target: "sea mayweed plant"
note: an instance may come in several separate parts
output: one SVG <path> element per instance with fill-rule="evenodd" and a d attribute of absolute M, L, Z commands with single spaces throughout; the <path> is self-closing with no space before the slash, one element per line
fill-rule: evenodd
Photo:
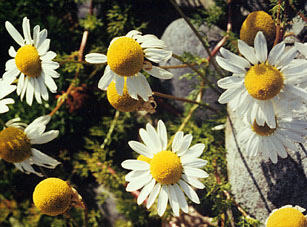
<path fill-rule="evenodd" d="M 0 81 L 0 110 L 2 127 L 0 133 L 0 168 L 2 175 L 0 182 L 0 224 L 6 226 L 181 226 L 207 225 L 212 226 L 261 226 L 260 221 L 254 219 L 236 202 L 227 179 L 226 153 L 223 129 L 228 115 L 223 107 L 217 109 L 201 99 L 208 91 L 217 93 L 219 104 L 227 104 L 245 126 L 237 135 L 239 147 L 250 156 L 262 155 L 266 162 L 276 164 L 279 158 L 286 158 L 290 152 L 296 152 L 306 143 L 307 129 L 306 113 L 307 109 L 307 44 L 297 41 L 291 45 L 284 41 L 286 25 L 290 23 L 284 2 L 271 1 L 274 6 L 270 12 L 258 11 L 251 12 L 242 23 L 240 29 L 231 31 L 232 13 L 214 15 L 214 10 L 207 11 L 208 19 L 223 23 L 228 16 L 228 26 L 225 35 L 211 51 L 205 34 L 200 33 L 174 0 L 170 0 L 170 7 L 180 13 L 208 53 L 208 59 L 188 53 L 179 56 L 161 39 L 147 31 L 153 25 L 144 21 L 138 10 L 138 2 L 128 3 L 120 1 L 90 1 L 89 13 L 84 19 L 77 19 L 77 4 L 73 1 L 52 1 L 40 10 L 29 11 L 30 0 L 23 2 L 22 13 L 15 18 L 6 14 L 2 29 L 12 41 L 6 46 L 8 53 Z M 297 226 L 306 226 L 305 208 L 288 205 L 272 211 L 264 224 L 268 226 L 290 225 Z M 165 92 L 160 80 L 171 81 L 176 75 L 176 68 L 191 68 L 193 73 L 183 76 L 188 79 L 196 76 L 199 82 L 187 97 L 176 97 Z M 232 1 L 216 1 L 217 11 L 232 10 Z M 214 112 L 209 119 L 198 119 L 194 113 L 200 108 Z M 179 112 L 172 101 L 185 102 L 183 113 Z M 164 66 L 173 58 L 179 60 L 181 64 Z M 8 2 L 0 4 L 1 8 L 12 8 Z M 100 8 L 106 10 L 102 15 L 95 12 Z M 294 11 L 296 2 L 288 1 Z M 31 29 L 30 20 L 38 24 Z M 46 8 L 52 15 L 45 18 Z M 114 204 L 113 208 L 106 208 L 106 204 Z M 146 12 L 153 11 L 149 6 Z M 64 102 L 69 108 L 63 108 Z"/>

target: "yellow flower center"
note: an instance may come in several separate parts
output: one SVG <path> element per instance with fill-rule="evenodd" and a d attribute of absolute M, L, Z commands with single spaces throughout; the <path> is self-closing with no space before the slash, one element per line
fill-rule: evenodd
<path fill-rule="evenodd" d="M 15 57 L 15 62 L 18 69 L 27 76 L 32 77 L 34 78 L 39 76 L 41 73 L 41 61 L 37 50 L 34 46 L 30 45 L 26 45 L 24 46 L 19 48 Z"/>
<path fill-rule="evenodd" d="M 278 210 L 271 214 L 267 221 L 267 227 L 305 227 L 307 226 L 307 222 L 305 216 L 298 210 L 294 208 L 286 207 L 288 208 L 282 208 Z"/>
<path fill-rule="evenodd" d="M 247 44 L 252 46 L 254 43 L 254 39 L 258 31 L 262 31 L 264 34 L 268 43 L 272 43 L 274 41 L 275 37 L 276 30 L 274 21 L 270 15 L 263 11 L 257 11 L 250 13 L 243 23 L 241 27 L 240 34 L 240 39 L 246 42 Z"/>
<path fill-rule="evenodd" d="M 113 72 L 121 76 L 132 76 L 138 73 L 142 69 L 144 60 L 144 56 L 143 51 L 139 43 L 133 39 L 128 37 L 120 37 L 113 42 L 110 46 L 107 53 L 107 58 L 108 64 Z"/>
<path fill-rule="evenodd" d="M 149 158 L 145 156 L 141 155 L 139 155 L 137 159 L 138 160 L 144 161 L 148 163 L 149 164 L 150 164 L 152 159 Z"/>
<path fill-rule="evenodd" d="M 58 178 L 47 178 L 39 183 L 35 188 L 33 195 L 33 201 L 35 205 L 42 213 L 47 215 L 54 216 L 65 213 L 70 207 L 73 194 L 71 187 L 64 181 Z"/>
<path fill-rule="evenodd" d="M 283 87 L 284 83 L 284 79 L 282 73 L 274 67 L 270 65 L 267 65 L 262 63 L 251 67 L 247 73 L 246 74 L 244 83 L 246 88 L 246 89 L 250 95 L 256 99 L 261 100 L 267 100 L 271 99 L 277 95 Z"/>
<path fill-rule="evenodd" d="M 150 163 L 150 168 L 151 174 L 156 181 L 162 184 L 173 184 L 177 182 L 178 182 L 181 177 L 183 169 L 180 159 L 176 154 L 170 151 L 166 150 L 167 151 L 162 151 L 156 154 L 155 154 Z"/>
<path fill-rule="evenodd" d="M 129 112 L 137 110 L 141 105 L 143 102 L 144 101 L 140 98 L 137 100 L 132 98 L 128 93 L 126 83 L 126 79 L 125 82 L 123 90 L 123 94 L 122 96 L 117 93 L 116 89 L 116 85 L 114 81 L 112 81 L 109 85 L 107 89 L 107 97 L 110 104 L 116 109 L 123 112 Z"/>
<path fill-rule="evenodd" d="M 31 145 L 30 141 L 26 135 L 23 131 L 23 130 L 13 127 L 8 127 L 0 132 L 0 157 L 6 161 L 10 163 L 17 163 L 21 162 L 25 160 L 31 156 Z"/>
<path fill-rule="evenodd" d="M 252 126 L 252 130 L 256 133 L 261 136 L 268 136 L 272 134 L 276 129 L 277 128 L 272 128 L 274 129 L 270 128 L 265 122 L 264 126 L 259 126 L 256 122 L 255 120 Z"/>

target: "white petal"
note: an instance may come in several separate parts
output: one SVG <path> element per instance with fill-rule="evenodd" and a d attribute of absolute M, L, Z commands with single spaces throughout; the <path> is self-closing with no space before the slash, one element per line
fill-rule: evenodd
<path fill-rule="evenodd" d="M 147 69 L 143 68 L 144 70 L 145 71 L 151 75 L 157 78 L 162 79 L 169 79 L 173 78 L 173 74 L 166 70 L 159 67 L 153 66 L 152 67 L 150 70 L 145 70 Z"/>
<path fill-rule="evenodd" d="M 163 215 L 166 209 L 168 200 L 168 192 L 167 187 L 166 185 L 162 185 L 162 186 L 158 199 L 158 208 L 157 206 L 158 215 L 161 216 Z"/>
<path fill-rule="evenodd" d="M 22 26 L 25 39 L 26 43 L 28 44 L 32 44 L 32 40 L 31 36 L 30 27 L 29 19 L 26 17 L 24 17 L 23 20 Z"/>
<path fill-rule="evenodd" d="M 57 86 L 52 78 L 48 75 L 47 75 L 43 72 L 42 71 L 42 76 L 46 85 L 48 88 L 52 93 L 56 93 L 57 91 Z"/>
<path fill-rule="evenodd" d="M 34 148 L 31 148 L 32 154 L 31 158 L 34 164 L 40 166 L 42 166 L 46 168 L 54 169 L 57 165 L 61 164 L 61 163 L 47 155 Z"/>
<path fill-rule="evenodd" d="M 39 82 L 37 79 L 34 79 L 34 93 L 36 101 L 40 104 L 42 103 L 40 91 L 40 87 Z"/>
<path fill-rule="evenodd" d="M 257 65 L 258 61 L 256 57 L 255 52 L 253 47 L 251 47 L 243 41 L 242 40 L 238 40 L 238 44 L 239 52 L 250 62 L 255 65 L 256 63 Z"/>
<path fill-rule="evenodd" d="M 134 151 L 141 155 L 145 156 L 149 158 L 153 158 L 153 153 L 143 144 L 139 142 L 135 141 L 129 141 L 128 144 Z"/>
<path fill-rule="evenodd" d="M 224 69 L 233 73 L 240 74 L 245 74 L 246 72 L 246 70 L 241 68 L 242 67 L 239 67 L 231 62 L 228 61 L 230 60 L 220 57 L 221 56 L 217 56 L 216 59 L 217 63 Z"/>
<path fill-rule="evenodd" d="M 142 42 L 141 46 L 143 49 L 146 48 L 158 48 L 162 49 L 166 48 L 166 46 L 165 42 L 156 38 L 152 38 L 144 40 L 144 42 Z"/>
<path fill-rule="evenodd" d="M 277 60 L 276 66 L 278 69 L 286 65 L 288 65 L 289 61 L 290 63 L 296 55 L 297 53 L 297 51 L 295 47 L 293 47 L 290 49 L 280 57 L 281 58 Z"/>
<path fill-rule="evenodd" d="M 162 150 L 158 150 L 155 144 L 150 135 L 145 129 L 141 128 L 139 131 L 139 134 L 142 140 L 147 147 L 147 149 L 151 151 L 151 152 L 155 154 L 156 153 L 157 153 Z"/>
<path fill-rule="evenodd" d="M 156 150 L 159 151 L 163 150 L 162 149 L 161 142 L 159 137 L 156 131 L 151 124 L 147 123 L 146 126 L 146 130 L 151 139 L 151 140 L 154 144 L 156 146 Z"/>
<path fill-rule="evenodd" d="M 196 158 L 200 157 L 203 152 L 203 151 L 205 147 L 205 145 L 201 143 L 197 143 L 199 144 L 196 144 L 189 148 L 188 152 L 183 155 L 182 158 L 183 159 L 185 159 L 186 156 L 190 156 L 194 158 Z"/>
<path fill-rule="evenodd" d="M 39 47 L 38 50 L 39 55 L 43 55 L 49 50 L 50 44 L 50 39 L 46 39 Z"/>
<path fill-rule="evenodd" d="M 152 180 L 152 176 L 150 175 L 149 170 L 148 172 L 144 172 L 144 174 L 138 177 L 140 178 L 137 179 L 132 181 L 127 184 L 126 191 L 131 192 L 138 190 L 143 187 L 143 186 L 147 184 Z"/>
<path fill-rule="evenodd" d="M 33 101 L 34 91 L 34 79 L 32 78 L 30 78 L 27 85 L 26 96 L 26 102 L 29 103 L 27 104 L 31 106 Z"/>
<path fill-rule="evenodd" d="M 19 76 L 17 87 L 17 92 L 16 90 L 17 94 L 17 95 L 21 95 L 20 94 L 23 88 L 25 80 L 24 78 L 24 74 L 22 72 L 20 76 L 20 78 Z"/>
<path fill-rule="evenodd" d="M 46 101 L 48 101 L 49 97 L 49 93 L 48 92 L 45 84 L 42 77 L 37 77 L 38 83 L 39 81 L 40 90 L 42 98 Z"/>
<path fill-rule="evenodd" d="M 162 120 L 160 120 L 158 121 L 157 132 L 161 142 L 162 150 L 166 150 L 167 146 L 167 131 L 165 125 Z"/>
<path fill-rule="evenodd" d="M 52 51 L 48 51 L 47 53 L 42 56 L 40 56 L 40 59 L 44 61 L 50 61 L 56 57 L 56 53 Z"/>
<path fill-rule="evenodd" d="M 93 64 L 102 64 L 107 62 L 107 56 L 103 54 L 97 53 L 92 53 L 85 55 L 85 61 L 86 61 Z"/>
<path fill-rule="evenodd" d="M 154 187 L 149 196 L 148 199 L 146 207 L 148 210 L 151 207 L 160 191 L 161 187 L 161 184 L 159 183 L 157 183 Z"/>
<path fill-rule="evenodd" d="M 17 53 L 14 48 L 15 47 L 11 46 L 8 52 L 11 57 L 15 58 Z"/>
<path fill-rule="evenodd" d="M 302 44 L 304 43 L 295 42 L 295 46 L 299 52 L 301 52 L 306 58 L 307 56 L 307 43 Z"/>
<path fill-rule="evenodd" d="M 144 202 L 144 201 L 152 190 L 153 190 L 154 187 L 156 182 L 155 179 L 152 179 L 151 182 L 146 185 L 141 191 L 137 199 L 137 201 L 138 205 L 139 205 Z"/>
<path fill-rule="evenodd" d="M 176 192 L 177 197 L 179 204 L 179 205 L 183 212 L 188 213 L 188 205 L 185 197 L 182 191 L 178 185 L 179 184 L 174 184 L 174 188 Z"/>
<path fill-rule="evenodd" d="M 47 31 L 46 29 L 42 29 L 44 30 L 40 31 L 38 40 L 36 48 L 39 49 L 41 45 L 45 42 L 47 35 Z"/>
<path fill-rule="evenodd" d="M 198 189 L 204 189 L 205 187 L 205 185 L 200 182 L 196 177 L 188 177 L 187 175 L 183 174 L 182 173 L 182 178 L 188 183 L 192 186 Z"/>
<path fill-rule="evenodd" d="M 209 162 L 206 160 L 195 158 L 189 155 L 185 156 L 182 156 L 181 159 L 181 163 L 185 166 L 197 168 L 202 168 Z"/>
<path fill-rule="evenodd" d="M 161 49 L 152 48 L 148 48 L 144 50 L 145 58 L 146 58 L 151 61 L 156 63 L 160 63 L 165 62 L 171 58 L 172 56 L 172 51 L 165 50 Z"/>
<path fill-rule="evenodd" d="M 116 75 L 114 78 L 115 80 L 116 89 L 117 93 L 121 96 L 123 95 L 123 90 L 125 81 L 124 77 Z"/>
<path fill-rule="evenodd" d="M 126 169 L 133 170 L 148 170 L 150 167 L 151 166 L 147 163 L 143 161 L 137 160 L 124 160 L 126 161 L 122 162 L 121 166 Z"/>
<path fill-rule="evenodd" d="M 142 34 L 142 33 L 136 30 L 132 30 L 130 31 L 126 34 L 126 38 L 127 37 L 133 38 L 133 36 Z"/>
<path fill-rule="evenodd" d="M 184 166 L 184 168 L 183 172 L 188 176 L 200 178 L 207 178 L 209 176 L 208 173 L 207 173 L 203 170 L 200 169 L 187 166 Z"/>
<path fill-rule="evenodd" d="M 38 137 L 33 139 L 31 139 L 31 144 L 42 144 L 47 143 L 51 141 L 57 137 L 59 133 L 59 131 L 57 130 L 51 130 L 49 131 L 44 133 Z"/>
<path fill-rule="evenodd" d="M 39 39 L 40 27 L 39 25 L 36 25 L 33 30 L 33 43 L 36 48 L 37 48 L 38 43 Z"/>
<path fill-rule="evenodd" d="M 181 144 L 182 139 L 184 134 L 182 133 L 184 132 L 180 131 L 176 133 L 173 140 L 172 145 L 172 150 L 173 152 L 177 152 L 179 147 Z"/>
<path fill-rule="evenodd" d="M 180 211 L 179 203 L 177 197 L 176 192 L 173 186 L 171 185 L 167 185 L 169 199 L 171 207 L 173 211 L 174 215 L 178 217 L 179 215 L 179 209 Z"/>
<path fill-rule="evenodd" d="M 224 89 L 227 89 L 236 87 L 242 83 L 244 82 L 244 78 L 240 77 L 233 76 L 229 77 L 226 77 L 221 79 L 217 81 L 218 86 Z"/>
<path fill-rule="evenodd" d="M 16 42 L 17 43 L 21 46 L 25 45 L 24 44 L 24 40 L 23 38 L 13 25 L 8 21 L 6 21 L 5 24 L 5 26 L 8 32 L 11 36 Z"/>
<path fill-rule="evenodd" d="M 179 183 L 181 187 L 185 193 L 189 198 L 190 199 L 195 203 L 199 204 L 200 202 L 198 197 L 196 193 L 187 183 L 182 180 L 179 180 Z"/>
<path fill-rule="evenodd" d="M 109 66 L 107 66 L 104 72 L 104 74 L 99 81 L 98 86 L 98 88 L 102 90 L 106 90 L 109 85 L 115 76 L 115 74 L 111 71 Z"/>
<path fill-rule="evenodd" d="M 28 159 L 24 161 L 19 163 L 14 163 L 14 164 L 18 169 L 27 174 L 33 173 L 40 177 L 43 177 L 43 174 L 40 173 L 35 171 L 31 165 L 31 163 L 29 163 Z"/>
<path fill-rule="evenodd" d="M 137 93 L 144 101 L 148 101 L 149 100 L 148 97 L 152 96 L 152 91 L 144 75 L 140 73 L 138 73 L 137 76 L 134 76 L 135 89 L 137 89 Z"/>
<path fill-rule="evenodd" d="M 5 65 L 5 70 L 7 71 L 11 71 L 15 69 L 16 68 L 15 59 L 11 59 L 7 61 Z"/>
<path fill-rule="evenodd" d="M 265 37 L 262 32 L 263 31 L 259 31 L 256 36 L 254 42 L 254 46 L 257 60 L 262 63 L 266 61 L 267 59 L 267 45 Z"/>
<path fill-rule="evenodd" d="M 184 136 L 181 142 L 181 144 L 178 148 L 177 154 L 178 156 L 182 156 L 188 149 L 190 145 L 193 138 L 194 137 L 190 134 L 188 134 Z"/>
<path fill-rule="evenodd" d="M 285 48 L 285 44 L 286 43 L 282 42 L 278 44 L 273 47 L 269 54 L 268 59 L 268 64 L 271 65 L 275 65 L 277 63 L 281 56 Z"/>
<path fill-rule="evenodd" d="M 250 63 L 245 59 L 244 58 L 237 55 L 222 47 L 220 50 L 220 52 L 224 58 L 228 60 L 230 62 L 242 68 L 242 69 L 249 68 L 251 67 Z"/>

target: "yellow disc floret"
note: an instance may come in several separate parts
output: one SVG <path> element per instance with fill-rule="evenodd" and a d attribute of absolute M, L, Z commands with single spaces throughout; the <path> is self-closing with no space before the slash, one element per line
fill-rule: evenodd
<path fill-rule="evenodd" d="M 307 227 L 307 222 L 305 216 L 298 210 L 294 208 L 288 207 L 284 207 L 286 208 L 281 208 L 271 214 L 267 221 L 267 227 Z"/>
<path fill-rule="evenodd" d="M 276 30 L 274 21 L 270 15 L 263 11 L 256 11 L 251 13 L 250 13 L 243 23 L 241 27 L 240 34 L 240 39 L 244 41 L 249 45 L 253 45 L 255 37 L 258 31 L 262 31 L 267 40 L 268 43 L 272 43 L 274 41 L 275 37 Z"/>
<path fill-rule="evenodd" d="M 276 129 L 277 128 L 270 128 L 265 122 L 264 126 L 259 126 L 256 122 L 255 120 L 252 126 L 252 130 L 256 133 L 261 136 L 268 136 L 272 134 Z"/>
<path fill-rule="evenodd" d="M 282 74 L 279 70 L 272 66 L 261 63 L 261 64 L 253 66 L 252 66 L 246 74 L 244 83 L 246 88 L 246 89 L 250 95 L 256 99 L 261 100 L 267 100 L 271 99 L 277 95 L 283 87 L 284 83 L 284 78 Z"/>
<path fill-rule="evenodd" d="M 170 151 L 166 150 L 167 151 L 162 151 L 156 154 L 155 154 L 150 163 L 150 168 L 151 174 L 156 181 L 162 184 L 172 184 L 177 183 L 180 179 L 182 174 L 183 168 L 179 157 L 174 153 Z"/>
<path fill-rule="evenodd" d="M 111 70 L 117 74 L 121 76 L 132 76 L 138 73 L 142 69 L 144 60 L 144 56 L 143 51 L 139 43 L 133 39 L 128 37 L 120 37 L 115 40 L 109 47 L 107 54 L 107 60 Z"/>
<path fill-rule="evenodd" d="M 26 45 L 24 46 L 19 48 L 15 57 L 15 63 L 18 69 L 27 76 L 35 78 L 36 77 L 40 76 L 41 72 L 41 61 L 37 50 L 34 46 L 30 45 Z"/>
<path fill-rule="evenodd" d="M 107 97 L 110 104 L 116 109 L 123 112 L 129 112 L 137 110 L 141 105 L 144 101 L 140 98 L 137 100 L 132 98 L 128 93 L 126 83 L 126 79 L 125 82 L 123 90 L 123 94 L 122 96 L 117 93 L 116 89 L 116 85 L 114 81 L 112 81 L 109 85 L 107 89 Z"/>
<path fill-rule="evenodd" d="M 31 145 L 30 141 L 26 135 L 21 129 L 13 127 L 8 127 L 0 132 L 0 157 L 6 161 L 10 163 L 17 163 L 21 162 L 25 160 L 31 156 Z"/>
<path fill-rule="evenodd" d="M 139 155 L 137 158 L 137 160 L 144 161 L 150 164 L 151 160 L 151 158 L 149 158 L 143 155 Z"/>
<path fill-rule="evenodd" d="M 50 216 L 54 216 L 65 213 L 70 207 L 73 194 L 72 190 L 68 183 L 58 178 L 47 178 L 39 183 L 35 188 L 33 195 L 33 201 L 35 205 L 42 213 Z"/>

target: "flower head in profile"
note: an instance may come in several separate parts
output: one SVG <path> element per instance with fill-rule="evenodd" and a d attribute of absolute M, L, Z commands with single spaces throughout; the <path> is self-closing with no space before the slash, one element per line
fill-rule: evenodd
<path fill-rule="evenodd" d="M 270 44 L 274 42 L 276 32 L 276 28 L 275 23 L 271 16 L 267 13 L 263 11 L 255 11 L 250 13 L 244 21 L 241 27 L 240 32 L 240 39 L 248 44 L 252 46 L 254 44 L 254 40 L 258 31 L 262 31 L 267 40 Z"/>
<path fill-rule="evenodd" d="M 15 85 L 11 85 L 12 81 L 8 80 L 6 80 L 0 79 L 0 113 L 4 113 L 9 111 L 9 108 L 6 106 L 9 104 L 13 104 L 14 102 L 15 101 L 11 98 L 4 98 L 8 95 L 13 92 L 16 88 L 16 86 Z"/>
<path fill-rule="evenodd" d="M 82 198 L 74 188 L 73 188 L 66 182 L 61 179 L 52 177 L 45 179 L 38 184 L 35 188 L 33 194 L 33 201 L 36 207 L 44 214 L 51 216 L 55 216 L 63 214 L 73 206 L 78 207 L 85 208 L 83 203 Z"/>
<path fill-rule="evenodd" d="M 285 52 L 285 43 L 282 42 L 273 47 L 269 54 L 267 52 L 267 46 L 265 38 L 262 32 L 258 32 L 255 38 L 254 44 L 254 48 L 247 45 L 243 40 L 238 41 L 239 52 L 245 57 L 238 56 L 221 47 L 221 53 L 222 57 L 217 56 L 216 60 L 221 67 L 233 73 L 233 75 L 219 80 L 218 83 L 219 87 L 227 89 L 219 98 L 219 102 L 223 104 L 228 103 L 230 108 L 235 111 L 241 116 L 246 117 L 251 124 L 256 118 L 256 123 L 261 126 L 267 125 L 272 128 L 276 128 L 275 115 L 275 107 L 281 108 L 284 113 L 291 113 L 292 110 L 283 107 L 280 103 L 286 100 L 294 100 L 299 99 L 303 101 L 307 101 L 307 92 L 303 89 L 297 86 L 297 79 L 300 78 L 302 82 L 307 81 L 307 77 L 303 77 L 307 65 L 305 60 L 299 59 L 294 59 L 297 53 L 295 46 Z"/>
<path fill-rule="evenodd" d="M 32 166 L 33 164 L 44 167 L 54 169 L 60 162 L 50 157 L 36 149 L 31 146 L 37 144 L 43 144 L 49 142 L 54 139 L 58 136 L 59 132 L 58 130 L 51 130 L 45 133 L 46 126 L 49 121 L 51 117 L 49 115 L 45 115 L 35 119 L 32 123 L 27 126 L 26 124 L 19 122 L 19 119 L 17 118 L 11 120 L 6 123 L 6 127 L 0 132 L 0 158 L 10 163 L 12 163 L 20 170 L 28 174 L 33 173 L 37 175 L 42 177 L 42 174 L 34 170 Z"/>
<path fill-rule="evenodd" d="M 21 35 L 11 23 L 7 21 L 5 23 L 5 27 L 11 36 L 20 46 L 17 51 L 11 46 L 9 50 L 9 55 L 13 58 L 6 62 L 6 71 L 3 76 L 4 79 L 9 78 L 18 78 L 17 93 L 21 97 L 21 101 L 25 95 L 28 105 L 32 105 L 34 95 L 37 103 L 42 103 L 42 98 L 47 101 L 49 96 L 47 88 L 54 94 L 57 90 L 57 86 L 52 78 L 58 78 L 59 74 L 55 70 L 59 67 L 59 63 L 51 61 L 56 57 L 56 52 L 49 51 L 50 39 L 47 39 L 47 29 L 40 30 L 40 26 L 36 25 L 33 30 L 33 40 L 30 31 L 30 23 L 28 18 L 24 16 L 22 25 L 24 38 Z"/>
<path fill-rule="evenodd" d="M 307 220 L 303 213 L 306 210 L 303 208 L 298 206 L 286 205 L 278 209 L 274 209 L 270 214 L 266 221 L 266 227 L 307 227 Z"/>
<path fill-rule="evenodd" d="M 169 72 L 159 67 L 152 65 L 151 62 L 158 63 L 164 62 L 171 58 L 172 52 L 165 49 L 166 47 L 165 43 L 153 35 L 141 35 L 139 31 L 132 30 L 125 36 L 113 38 L 108 48 L 107 55 L 96 53 L 90 53 L 85 56 L 86 61 L 94 64 L 107 63 L 104 73 L 99 82 L 98 87 L 103 90 L 106 90 L 110 83 L 114 81 L 116 85 L 117 94 L 122 95 L 126 77 L 127 89 L 130 96 L 134 99 L 138 99 L 139 95 L 144 101 L 148 101 L 148 97 L 152 96 L 152 91 L 145 77 L 141 72 L 142 70 L 157 78 L 164 79 L 170 79 L 174 76 Z"/>
<path fill-rule="evenodd" d="M 251 156 L 255 156 L 261 153 L 265 159 L 270 159 L 275 165 L 278 161 L 278 156 L 282 158 L 287 158 L 287 150 L 290 150 L 298 152 L 298 149 L 295 145 L 295 143 L 304 143 L 307 135 L 307 121 L 295 116 L 290 117 L 280 114 L 277 110 L 276 124 L 276 128 L 270 128 L 266 123 L 264 126 L 260 126 L 255 122 L 251 125 L 247 123 L 243 130 L 239 132 L 238 137 L 241 143 L 245 145 L 246 152 Z"/>
<path fill-rule="evenodd" d="M 167 149 L 167 134 L 166 127 L 160 119 L 156 130 L 148 123 L 145 129 L 140 129 L 140 136 L 144 143 L 133 141 L 129 141 L 129 146 L 140 155 L 137 160 L 127 160 L 122 163 L 122 167 L 133 171 L 127 174 L 125 179 L 129 182 L 125 190 L 130 192 L 141 189 L 140 193 L 137 199 L 138 204 L 143 203 L 148 196 L 146 208 L 151 207 L 158 196 L 158 213 L 161 217 L 166 209 L 168 200 L 175 215 L 179 216 L 180 209 L 187 213 L 188 211 L 188 205 L 184 193 L 195 203 L 200 203 L 198 196 L 191 186 L 202 190 L 204 186 L 197 178 L 205 178 L 209 175 L 202 169 L 207 163 L 207 161 L 199 158 L 203 152 L 206 145 L 199 143 L 191 147 L 192 135 L 189 134 L 185 135 L 181 131 L 176 133 L 172 145 L 172 149 Z"/>

